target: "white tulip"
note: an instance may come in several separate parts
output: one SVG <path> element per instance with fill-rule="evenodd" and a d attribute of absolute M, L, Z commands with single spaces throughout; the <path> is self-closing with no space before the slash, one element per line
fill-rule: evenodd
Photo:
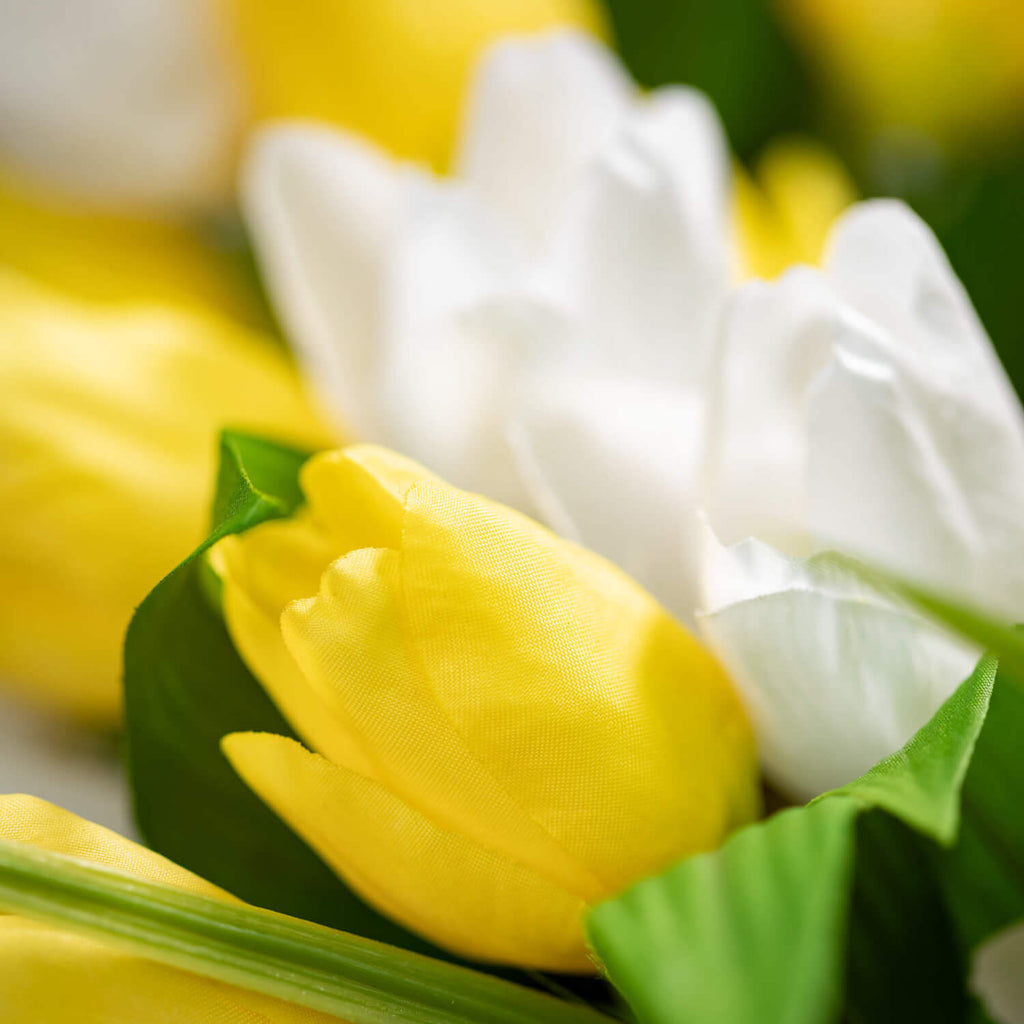
<path fill-rule="evenodd" d="M 99 205 L 163 211 L 185 208 L 227 198 L 234 152 L 244 112 L 243 85 L 230 48 L 221 36 L 215 5 L 198 0 L 5 0 L 0 17 L 0 161 L 28 177 Z"/>
<path fill-rule="evenodd" d="M 744 691 L 757 721 L 765 767 L 784 791 L 805 797 L 848 781 L 906 742 L 966 677 L 980 652 L 959 643 L 900 606 L 858 585 L 821 575 L 818 561 L 786 560 L 752 536 L 797 556 L 834 547 L 1007 617 L 1020 619 L 1024 610 L 1024 419 L 1019 403 L 960 285 L 930 231 L 900 203 L 871 201 L 852 209 L 835 228 L 823 271 L 795 268 L 774 284 L 754 283 L 738 290 L 724 316 L 704 493 L 710 524 L 730 549 L 710 540 L 704 567 L 704 633 Z"/>
<path fill-rule="evenodd" d="M 630 428 L 638 414 L 677 451 L 680 430 L 688 434 L 700 411 L 683 409 L 706 379 L 715 317 L 729 282 L 728 155 L 720 126 L 706 98 L 690 90 L 670 87 L 642 97 L 609 52 L 586 36 L 565 32 L 498 44 L 483 59 L 475 80 L 453 177 L 444 180 L 390 159 L 349 135 L 308 126 L 285 125 L 265 131 L 247 158 L 242 200 L 274 303 L 328 409 L 354 434 L 387 443 L 431 466 L 448 480 L 531 510 L 564 511 L 566 531 L 587 532 L 572 502 L 546 485 L 566 450 L 547 446 L 547 433 L 578 421 L 590 431 L 592 403 L 598 403 L 604 436 Z M 665 476 L 659 521 L 675 528 L 690 469 Z M 604 465 L 581 456 L 579 470 L 587 478 L 615 472 L 606 482 L 623 499 L 615 450 L 599 446 Z M 663 554 L 664 537 L 645 539 L 635 556 L 643 563 Z M 646 473 L 635 472 L 637 486 L 646 486 Z M 626 440 L 618 449 L 632 459 Z"/>
<path fill-rule="evenodd" d="M 703 96 L 675 88 L 639 97 L 607 52 L 590 40 L 564 34 L 495 47 L 478 74 L 453 179 L 401 165 L 342 134 L 292 124 L 266 132 L 248 160 L 243 199 L 275 304 L 326 404 L 353 433 L 403 450 L 458 484 L 540 514 L 557 530 L 616 561 L 690 625 L 698 620 L 748 698 L 769 772 L 790 794 L 808 796 L 849 780 L 904 743 L 969 673 L 977 654 L 897 604 L 858 585 L 823 581 L 819 564 L 787 561 L 762 546 L 726 551 L 700 538 L 699 509 L 727 543 L 753 536 L 796 557 L 834 546 L 1004 609 L 1020 607 L 1014 520 L 1024 505 L 1024 433 L 1019 406 L 970 307 L 928 230 L 899 204 L 862 204 L 838 224 L 824 270 L 797 269 L 774 284 L 755 283 L 730 294 L 729 168 L 720 128 Z"/>

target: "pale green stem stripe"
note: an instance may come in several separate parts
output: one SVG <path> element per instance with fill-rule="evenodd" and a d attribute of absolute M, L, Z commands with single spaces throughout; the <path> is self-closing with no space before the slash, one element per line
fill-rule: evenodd
<path fill-rule="evenodd" d="M 586 1006 L 568 1003 L 492 976 L 272 912 L 199 895 L 16 842 L 0 840 L 0 909 L 61 927 L 117 946 L 120 950 L 327 1013 L 355 1024 L 607 1024 L 608 1018 Z"/>

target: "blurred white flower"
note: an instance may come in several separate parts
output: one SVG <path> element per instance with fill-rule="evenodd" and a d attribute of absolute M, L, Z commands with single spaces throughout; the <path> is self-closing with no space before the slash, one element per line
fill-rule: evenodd
<path fill-rule="evenodd" d="M 729 207 L 731 173 L 721 128 L 706 98 L 686 88 L 667 88 L 642 97 L 607 50 L 581 34 L 562 33 L 499 44 L 481 61 L 452 177 L 444 180 L 390 160 L 349 136 L 295 124 L 265 131 L 249 157 L 242 197 L 274 303 L 327 405 L 351 431 L 407 452 L 460 486 L 536 511 L 534 498 L 564 532 L 579 534 L 564 497 L 545 485 L 565 454 L 580 465 L 582 489 L 596 475 L 620 502 L 635 499 L 619 525 L 625 530 L 647 503 L 646 493 L 629 494 L 626 479 L 643 488 L 664 461 L 679 462 L 680 435 L 695 444 L 700 392 L 706 382 L 713 325 L 730 280 Z M 679 520 L 678 472 L 672 471 L 662 507 L 645 512 L 658 538 L 634 531 L 641 568 L 664 549 Z M 660 432 L 663 446 L 636 466 L 627 438 L 614 441 L 635 425 Z M 596 426 L 614 445 L 596 447 L 605 463 L 587 462 L 586 437 L 571 454 L 575 421 L 589 431 L 596 408 Z M 547 446 L 550 430 L 562 431 L 565 448 Z M 612 515 L 606 502 L 590 510 L 597 519 Z M 635 572 L 627 552 L 611 552 Z M 616 453 L 623 448 L 631 461 L 620 465 Z"/>
<path fill-rule="evenodd" d="M 225 198 L 230 185 L 231 163 L 244 109 L 243 87 L 230 48 L 223 36 L 215 4 L 190 0 L 6 0 L 0 15 L 0 155 L 24 176 L 78 197 L 125 207 L 179 208 Z"/>
<path fill-rule="evenodd" d="M 849 780 L 907 741 L 969 673 L 978 654 L 871 591 L 822 573 L 818 561 L 786 560 L 751 536 L 796 556 L 834 547 L 1012 619 L 1024 614 L 1024 415 L 993 349 L 936 241 L 926 227 L 900 203 L 878 201 L 858 205 L 836 226 L 823 272 L 797 267 L 774 284 L 754 283 L 739 289 L 724 315 L 713 426 L 710 430 L 704 505 L 715 533 L 732 549 L 710 541 L 704 571 L 705 633 L 747 696 L 758 726 L 768 772 L 789 792 L 805 797 Z"/>

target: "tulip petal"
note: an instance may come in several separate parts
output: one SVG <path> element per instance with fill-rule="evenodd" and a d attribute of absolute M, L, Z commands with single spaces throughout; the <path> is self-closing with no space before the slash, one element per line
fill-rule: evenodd
<path fill-rule="evenodd" d="M 1009 617 L 1019 617 L 1024 601 L 1024 532 L 1020 528 L 1019 509 L 1024 507 L 1024 412 L 968 299 L 929 229 L 901 203 L 878 201 L 857 206 L 839 222 L 832 243 L 828 270 L 840 294 L 882 327 L 876 342 L 879 358 L 895 367 L 942 464 L 941 473 L 933 467 L 916 467 L 889 454 L 897 474 L 928 473 L 946 496 L 956 491 L 955 522 L 959 543 L 935 558 L 920 558 L 905 570 L 937 586 L 964 593 L 978 603 Z"/>
<path fill-rule="evenodd" d="M 789 559 L 753 539 L 725 549 L 708 533 L 705 572 L 708 611 L 701 618 L 702 632 L 745 696 L 767 772 L 787 794 L 804 800 L 852 780 L 901 747 L 971 672 L 980 653 L 821 559 Z"/>
<path fill-rule="evenodd" d="M 408 642 L 400 604 L 400 556 L 396 550 L 366 549 L 349 553 L 325 571 L 317 597 L 291 604 L 284 613 L 281 625 L 285 641 L 309 684 L 329 705 L 341 708 L 371 753 L 372 771 L 359 767 L 348 757 L 337 755 L 337 741 L 323 751 L 334 761 L 373 777 L 443 827 L 456 831 L 486 846 L 502 848 L 557 884 L 586 898 L 595 898 L 603 891 L 599 883 L 533 820 L 469 750 L 430 690 Z M 415 721 L 415 743 L 395 722 Z"/>
<path fill-rule="evenodd" d="M 577 197 L 559 241 L 554 277 L 579 321 L 581 356 L 593 369 L 704 385 L 713 324 L 728 283 L 727 257 L 722 239 L 725 235 L 725 203 L 720 181 L 725 172 L 713 173 L 722 153 L 721 130 L 706 100 L 686 89 L 664 91 L 637 114 L 604 150 Z"/>
<path fill-rule="evenodd" d="M 470 957 L 563 971 L 592 971 L 580 928 L 583 902 L 510 858 L 436 825 L 378 783 L 332 763 L 286 738 L 265 734 L 244 733 L 227 736 L 222 743 L 226 754 L 245 781 L 359 893 L 390 915 L 438 943 Z"/>
<path fill-rule="evenodd" d="M 533 390 L 522 404 L 514 427 L 513 440 L 520 471 L 543 518 L 558 534 L 604 555 L 635 579 L 685 623 L 692 623 L 697 600 L 698 542 L 696 517 L 686 513 L 697 506 L 696 491 L 704 427 L 703 404 L 688 391 L 631 380 L 556 378 Z M 615 481 L 616 501 L 608 501 L 609 481 Z"/>
<path fill-rule="evenodd" d="M 338 708 L 310 686 L 286 645 L 279 626 L 286 604 L 316 591 L 323 566 L 338 554 L 332 541 L 305 516 L 294 520 L 272 521 L 240 535 L 230 536 L 219 542 L 212 556 L 222 578 L 222 610 L 237 650 L 286 719 L 307 742 L 331 756 L 345 756 L 366 771 L 370 765 L 362 751 L 361 741 L 348 719 Z"/>
<path fill-rule="evenodd" d="M 327 410 L 340 419 L 343 426 L 365 436 L 379 435 L 381 426 L 374 398 L 373 380 L 382 355 L 376 345 L 381 333 L 379 306 L 383 267 L 405 205 L 410 173 L 399 171 L 385 156 L 358 139 L 319 128 L 299 125 L 266 129 L 252 147 L 242 172 L 242 200 L 271 295 L 312 381 L 319 387 Z"/>
<path fill-rule="evenodd" d="M 331 535 L 336 557 L 350 550 L 363 547 L 397 547 L 400 542 L 406 492 L 419 480 L 435 478 L 430 472 L 411 459 L 376 445 L 354 445 L 343 450 L 323 452 L 311 458 L 301 469 L 300 481 L 314 520 Z M 315 584 L 301 593 L 297 592 L 288 599 L 311 596 L 318 589 Z"/>
<path fill-rule="evenodd" d="M 752 282 L 734 292 L 724 317 L 718 359 L 718 396 L 709 430 L 708 497 L 705 507 L 717 534 L 730 544 L 753 535 L 787 549 L 811 546 L 804 532 L 807 499 L 805 479 L 806 447 L 804 392 L 829 359 L 840 316 L 836 299 L 819 273 L 798 267 L 774 283 Z"/>
<path fill-rule="evenodd" d="M 887 567 L 918 580 L 937 580 L 975 592 L 984 589 L 984 581 L 975 579 L 978 569 L 972 556 L 980 547 L 979 527 L 928 426 L 893 366 L 854 354 L 841 346 L 806 396 L 808 450 L 807 455 L 808 521 L 819 543 L 883 562 Z"/>
<path fill-rule="evenodd" d="M 510 509 L 425 481 L 409 491 L 402 551 L 404 612 L 414 644 L 438 700 L 476 756 L 510 789 L 536 821 L 612 888 L 653 870 L 686 852 L 714 847 L 731 825 L 750 816 L 756 801 L 749 772 L 749 736 L 741 707 L 716 662 L 633 581 L 599 557 L 562 541 Z"/>
<path fill-rule="evenodd" d="M 339 1024 L 336 1018 L 117 951 L 48 926 L 16 917 L 0 917 L 0 1006 L 5 1024 L 137 1024 L 141 1021 L 156 1024 Z"/>
<path fill-rule="evenodd" d="M 583 168 L 597 153 L 626 110 L 635 87 L 608 50 L 580 33 L 560 32 L 529 40 L 511 40 L 494 45 L 480 62 L 470 94 L 470 104 L 456 163 L 457 173 L 536 248 L 543 242 Z"/>
<path fill-rule="evenodd" d="M 216 315 L 159 306 L 101 307 L 71 301 L 10 273 L 0 275 L 0 432 L 4 438 L 0 488 L 0 679 L 85 718 L 112 724 L 120 705 L 120 651 L 128 619 L 149 588 L 188 554 L 203 537 L 216 459 L 216 433 L 227 424 L 310 446 L 322 446 L 329 437 L 308 406 L 292 366 L 278 347 Z"/>
<path fill-rule="evenodd" d="M 140 1020 L 165 1024 L 328 1024 L 332 1017 L 118 951 L 54 927 L 14 916 L 0 914 L 0 1006 L 6 1024 L 135 1024 Z M 0 838 L 24 843 L 207 896 L 234 901 L 234 897 L 162 857 L 110 831 L 32 796 L 0 796 Z"/>

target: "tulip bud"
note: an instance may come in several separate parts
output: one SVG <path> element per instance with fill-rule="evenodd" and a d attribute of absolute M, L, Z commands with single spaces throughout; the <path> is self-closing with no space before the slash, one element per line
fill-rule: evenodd
<path fill-rule="evenodd" d="M 187 555 L 204 533 L 220 428 L 237 425 L 306 444 L 322 443 L 326 435 L 306 404 L 301 387 L 284 353 L 216 315 L 155 305 L 100 307 L 72 301 L 6 271 L 0 279 L 0 521 L 0 679 L 33 697 L 100 725 L 115 721 L 120 703 L 120 647 L 132 611 L 158 578 Z"/>
<path fill-rule="evenodd" d="M 281 736 L 246 733 L 226 737 L 224 751 L 245 781 L 365 899 L 430 939 L 468 957 L 571 972 L 590 968 L 579 919 L 585 907 L 685 855 L 717 846 L 729 830 L 757 814 L 758 792 L 752 739 L 741 705 L 718 663 L 643 590 L 613 566 L 501 505 L 447 486 L 415 464 L 380 448 L 361 446 L 313 457 L 300 478 L 308 505 L 291 520 L 274 521 L 222 542 L 215 551 L 229 630 L 242 656 L 309 748 Z"/>

